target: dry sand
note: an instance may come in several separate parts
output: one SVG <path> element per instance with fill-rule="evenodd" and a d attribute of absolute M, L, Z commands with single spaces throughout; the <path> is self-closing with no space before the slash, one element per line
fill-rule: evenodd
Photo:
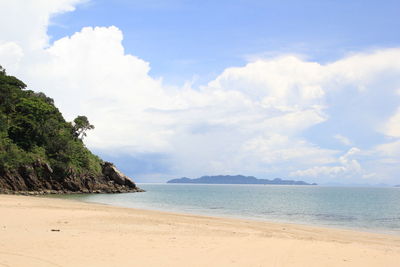
<path fill-rule="evenodd" d="M 169 213 L 115 207 L 56 199 L 33 197 L 0 195 L 0 266 L 132 266 L 303 266 L 307 267 L 344 266 L 377 266 L 381 267 L 400 266 L 400 236 L 396 236 L 286 224 L 272 223 Z"/>

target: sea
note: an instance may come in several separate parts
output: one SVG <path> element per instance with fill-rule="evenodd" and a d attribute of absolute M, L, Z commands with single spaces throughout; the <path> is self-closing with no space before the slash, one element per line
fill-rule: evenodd
<path fill-rule="evenodd" d="M 147 192 L 137 193 L 115 194 L 85 194 L 57 196 L 64 198 L 68 198 L 81 201 L 100 203 L 123 207 L 144 209 L 192 214 L 276 222 L 300 224 L 347 229 L 354 229 L 364 231 L 400 235 L 400 188 L 374 187 L 339 187 L 317 186 L 290 186 L 268 185 L 214 185 L 192 184 L 140 184 L 138 185 Z"/>

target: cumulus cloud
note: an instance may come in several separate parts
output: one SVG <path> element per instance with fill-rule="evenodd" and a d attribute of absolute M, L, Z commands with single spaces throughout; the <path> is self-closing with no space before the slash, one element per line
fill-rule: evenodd
<path fill-rule="evenodd" d="M 338 162 L 339 164 L 332 166 L 318 166 L 303 170 L 299 170 L 291 173 L 290 175 L 293 176 L 311 177 L 316 178 L 321 177 L 335 177 L 344 178 L 346 177 L 351 178 L 358 175 L 362 174 L 363 170 L 359 162 L 353 157 L 360 153 L 360 149 L 353 147 L 343 155 L 339 157 Z"/>
<path fill-rule="evenodd" d="M 49 44 L 46 32 L 50 18 L 56 14 L 72 10 L 80 1 L 44 1 L 31 2 L 22 10 L 19 3 L 0 3 L 0 10 L 8 17 L 0 16 L 0 62 L 12 73 L 26 81 L 31 89 L 43 90 L 54 99 L 67 119 L 72 120 L 75 116 L 85 114 L 97 128 L 86 139 L 87 145 L 105 154 L 150 155 L 160 154 L 166 155 L 163 160 L 174 175 L 194 175 L 228 173 L 312 177 L 371 176 L 374 171 L 363 168 L 363 161 L 359 159 L 360 149 L 355 148 L 345 151 L 319 142 L 322 135 L 332 136 L 347 146 L 353 145 L 362 134 L 369 133 L 399 137 L 398 120 L 399 96 L 396 91 L 400 86 L 400 49 L 388 49 L 367 53 L 355 54 L 328 64 L 307 61 L 292 55 L 266 59 L 256 59 L 240 67 L 226 68 L 215 80 L 193 89 L 189 83 L 184 86 L 166 86 L 161 79 L 149 76 L 150 64 L 135 56 L 126 53 L 122 44 L 123 34 L 117 27 L 86 27 L 78 32 Z M 1 21 L 23 16 L 24 20 L 11 31 Z M 377 141 L 373 143 L 375 157 L 380 158 L 387 149 Z M 373 149 L 367 146 L 361 150 Z"/>
<path fill-rule="evenodd" d="M 312 62 L 305 62 L 300 59 L 293 56 L 287 56 L 285 57 L 276 58 L 273 60 L 258 60 L 248 64 L 244 67 L 228 68 L 219 76 L 213 81 L 208 84 L 208 87 L 223 90 L 228 90 L 245 91 L 248 96 L 265 108 L 271 108 L 283 111 L 290 111 L 302 109 L 319 108 L 324 95 L 324 92 L 321 86 L 322 73 L 323 69 L 320 64 Z"/>
<path fill-rule="evenodd" d="M 1 64 L 2 64 L 7 67 L 9 71 L 13 72 L 19 69 L 20 62 L 23 57 L 24 54 L 22 48 L 15 43 L 13 42 L 5 42 L 1 43 L 0 41 L 0 54 Z"/>
<path fill-rule="evenodd" d="M 389 118 L 383 127 L 383 132 L 388 136 L 400 138 L 400 108 L 398 108 L 395 114 Z"/>
<path fill-rule="evenodd" d="M 397 162 L 400 162 L 400 140 L 398 140 L 396 141 L 379 145 L 376 148 L 375 146 L 375 151 L 381 155 L 384 156 L 389 157 L 393 157 L 397 159 Z"/>
<path fill-rule="evenodd" d="M 256 153 L 256 155 L 260 160 L 270 164 L 285 162 L 290 161 L 305 164 L 324 164 L 334 162 L 335 160 L 333 156 L 337 152 L 320 148 L 304 140 L 289 137 L 276 134 L 264 137 L 257 137 L 248 141 L 243 145 L 243 149 L 252 153 Z"/>
<path fill-rule="evenodd" d="M 62 13 L 74 10 L 76 5 L 80 3 L 86 2 L 86 0 L 36 0 L 32 1 L 0 1 L 0 34 L 0 41 L 11 41 L 25 50 L 36 50 L 44 48 L 48 45 L 49 37 L 46 32 L 51 16 Z"/>
<path fill-rule="evenodd" d="M 67 118 L 71 120 L 78 114 L 87 114 L 90 119 L 96 126 L 96 133 L 88 141 L 91 146 L 100 148 L 119 149 L 133 149 L 139 152 L 146 150 L 150 151 L 163 149 L 168 145 L 165 139 L 171 132 L 163 124 L 168 122 L 162 120 L 164 116 L 148 111 L 155 108 L 162 109 L 173 105 L 173 100 L 162 87 L 161 81 L 153 79 L 148 75 L 149 67 L 148 63 L 132 55 L 125 55 L 121 43 L 123 34 L 116 27 L 98 28 L 87 27 L 69 37 L 62 38 L 45 50 L 48 60 L 38 64 L 28 73 L 32 81 L 39 86 L 46 88 L 46 92 L 53 96 Z M 44 77 L 40 73 L 48 74 Z"/>

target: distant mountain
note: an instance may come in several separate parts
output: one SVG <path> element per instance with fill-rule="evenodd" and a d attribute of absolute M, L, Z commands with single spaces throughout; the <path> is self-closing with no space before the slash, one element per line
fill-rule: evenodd
<path fill-rule="evenodd" d="M 192 179 L 184 177 L 182 178 L 169 180 L 167 183 L 180 183 L 203 184 L 260 184 L 283 185 L 318 185 L 314 183 L 312 184 L 302 181 L 289 180 L 285 180 L 278 178 L 272 180 L 264 179 L 257 179 L 256 177 L 239 175 L 234 176 L 230 175 L 219 175 L 217 176 L 203 176 L 199 178 Z"/>
<path fill-rule="evenodd" d="M 395 185 L 395 187 L 400 187 L 400 183 L 399 185 Z"/>

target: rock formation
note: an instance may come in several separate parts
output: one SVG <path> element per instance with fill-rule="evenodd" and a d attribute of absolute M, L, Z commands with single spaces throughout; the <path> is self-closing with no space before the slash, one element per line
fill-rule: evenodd
<path fill-rule="evenodd" d="M 40 161 L 36 161 L 33 165 L 25 165 L 13 171 L 0 172 L 0 193 L 33 195 L 40 194 L 60 194 L 83 193 L 116 193 L 139 192 L 143 191 L 128 177 L 123 174 L 110 162 L 102 162 L 102 176 L 85 175 L 72 172 L 68 173 L 65 177 L 61 179 L 57 177 L 49 165 Z"/>

